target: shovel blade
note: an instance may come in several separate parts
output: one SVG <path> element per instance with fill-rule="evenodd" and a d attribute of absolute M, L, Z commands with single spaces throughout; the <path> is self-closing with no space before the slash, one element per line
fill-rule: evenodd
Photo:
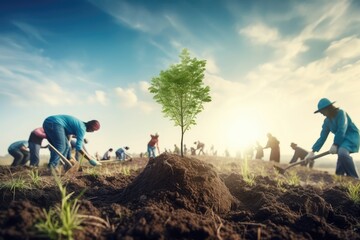
<path fill-rule="evenodd" d="M 78 172 L 80 168 L 80 164 L 79 162 L 75 162 L 69 169 L 68 168 L 64 175 L 67 176 L 74 175 L 76 175 L 74 174 Z"/>
<path fill-rule="evenodd" d="M 284 174 L 286 170 L 287 169 L 282 168 L 278 166 L 275 165 L 273 166 L 276 171 L 281 174 Z"/>

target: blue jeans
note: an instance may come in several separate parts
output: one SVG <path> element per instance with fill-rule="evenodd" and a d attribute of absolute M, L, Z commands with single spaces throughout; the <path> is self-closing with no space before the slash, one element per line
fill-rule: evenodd
<path fill-rule="evenodd" d="M 67 157 L 70 150 L 70 148 L 67 137 L 64 127 L 58 124 L 44 121 L 43 125 L 47 138 L 48 142 L 52 144 L 63 156 Z M 59 158 L 60 158 L 56 152 L 50 149 L 51 153 L 50 154 L 50 158 L 48 166 L 50 168 L 56 168 L 59 162 Z"/>
<path fill-rule="evenodd" d="M 147 150 L 149 159 L 150 158 L 155 158 L 156 156 L 155 150 L 155 146 L 152 146 L 148 145 L 148 149 Z"/>
<path fill-rule="evenodd" d="M 349 151 L 347 149 L 340 147 L 338 150 L 338 158 L 336 168 L 336 175 L 343 175 L 350 176 L 355 178 L 359 178 L 357 173 L 356 170 L 355 165 L 351 156 L 350 155 Z"/>
<path fill-rule="evenodd" d="M 19 150 L 21 149 L 18 149 L 14 150 L 8 151 L 10 155 L 14 157 L 13 164 L 12 162 L 11 166 L 27 165 L 26 164 L 29 159 L 29 153 L 25 151 Z"/>
<path fill-rule="evenodd" d="M 125 160 L 125 152 L 123 151 L 118 151 L 114 154 L 116 155 L 116 159 L 123 161 Z"/>
<path fill-rule="evenodd" d="M 39 166 L 39 162 L 40 160 L 39 154 L 41 146 L 40 145 L 33 142 L 29 142 L 30 158 L 30 166 Z"/>

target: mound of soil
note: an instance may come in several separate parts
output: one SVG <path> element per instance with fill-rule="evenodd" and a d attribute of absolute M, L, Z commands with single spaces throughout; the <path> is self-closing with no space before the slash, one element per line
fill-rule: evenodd
<path fill-rule="evenodd" d="M 161 197 L 163 201 L 170 201 L 176 208 L 185 208 L 186 210 L 204 213 L 210 209 L 218 213 L 224 213 L 229 211 L 236 206 L 238 202 L 230 193 L 228 189 L 220 178 L 212 165 L 194 158 L 181 157 L 177 155 L 163 154 L 153 159 L 150 159 L 144 170 L 124 191 L 118 200 L 123 203 L 129 202 L 157 200 Z"/>

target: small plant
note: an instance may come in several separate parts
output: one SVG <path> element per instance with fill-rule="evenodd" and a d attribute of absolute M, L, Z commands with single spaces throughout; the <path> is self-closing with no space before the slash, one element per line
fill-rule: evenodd
<path fill-rule="evenodd" d="M 345 183 L 345 178 L 343 176 L 339 175 L 333 175 L 334 182 L 341 184 L 339 185 L 344 185 Z"/>
<path fill-rule="evenodd" d="M 255 176 L 254 174 L 249 172 L 249 169 L 248 162 L 247 158 L 245 158 L 241 166 L 241 173 L 243 177 L 243 179 L 248 185 L 253 186 L 255 183 Z"/>
<path fill-rule="evenodd" d="M 95 168 L 87 168 L 84 172 L 89 175 L 93 176 L 95 178 L 99 177 L 99 173 L 97 169 Z"/>
<path fill-rule="evenodd" d="M 10 180 L 6 182 L 0 183 L 0 189 L 9 189 L 13 194 L 13 201 L 15 198 L 16 191 L 24 189 L 31 189 L 31 187 L 21 176 L 18 178 L 13 178 Z"/>
<path fill-rule="evenodd" d="M 33 184 L 36 186 L 39 186 L 40 185 L 41 177 L 40 178 L 39 173 L 37 169 L 36 170 L 32 170 L 30 173 L 29 171 L 29 175 Z"/>
<path fill-rule="evenodd" d="M 349 198 L 356 204 L 360 204 L 360 183 L 355 183 L 357 184 L 352 183 L 348 183 L 350 184 L 347 184 L 347 189 Z"/>
<path fill-rule="evenodd" d="M 300 178 L 297 174 L 296 172 L 290 172 L 289 178 L 287 178 L 287 183 L 290 185 L 295 186 L 300 185 Z"/>
<path fill-rule="evenodd" d="M 36 224 L 36 228 L 51 239 L 61 239 L 65 237 L 70 240 L 73 239 L 73 235 L 74 231 L 82 229 L 81 224 L 83 219 L 78 213 L 80 205 L 78 202 L 78 200 L 82 193 L 77 197 L 71 201 L 70 199 L 74 192 L 67 194 L 66 189 L 62 184 L 60 179 L 53 173 L 61 194 L 61 205 L 49 210 L 50 211 L 43 210 L 45 219 L 40 220 L 40 222 Z"/>
<path fill-rule="evenodd" d="M 131 172 L 131 168 L 128 166 L 123 166 L 122 168 L 121 166 L 120 173 L 125 176 L 130 176 Z"/>

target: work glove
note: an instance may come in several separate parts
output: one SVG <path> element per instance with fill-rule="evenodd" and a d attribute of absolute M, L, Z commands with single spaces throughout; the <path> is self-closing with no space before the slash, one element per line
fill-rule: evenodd
<path fill-rule="evenodd" d="M 312 159 L 314 156 L 315 155 L 314 152 L 312 152 L 312 151 L 308 153 L 304 159 L 305 160 L 305 164 L 306 166 L 309 162 L 310 164 L 310 161 L 312 161 Z"/>
<path fill-rule="evenodd" d="M 336 154 L 338 149 L 336 145 L 334 144 L 333 144 L 330 149 L 329 152 L 331 154 Z"/>
<path fill-rule="evenodd" d="M 314 155 L 314 152 L 310 151 L 312 152 L 310 152 L 306 155 L 305 160 L 308 160 L 314 157 L 315 153 Z"/>

